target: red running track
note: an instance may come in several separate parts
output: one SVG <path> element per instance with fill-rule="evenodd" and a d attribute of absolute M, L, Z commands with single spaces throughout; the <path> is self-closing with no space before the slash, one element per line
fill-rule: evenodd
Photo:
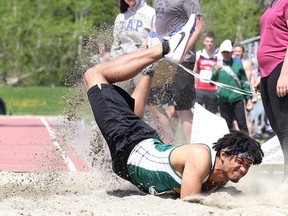
<path fill-rule="evenodd" d="M 60 136 L 56 136 L 56 129 L 51 126 L 49 120 L 43 117 L 0 117 L 0 171 L 29 172 L 54 172 L 69 171 L 73 172 L 84 171 L 90 171 L 90 169 L 86 162 L 83 160 L 69 144 L 63 142 Z"/>

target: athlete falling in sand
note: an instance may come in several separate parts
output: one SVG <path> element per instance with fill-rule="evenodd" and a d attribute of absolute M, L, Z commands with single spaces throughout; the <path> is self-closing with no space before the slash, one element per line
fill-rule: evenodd
<path fill-rule="evenodd" d="M 232 132 L 219 139 L 212 148 L 203 144 L 188 144 L 177 146 L 162 143 L 157 132 L 142 120 L 144 110 L 153 74 L 143 76 L 131 96 L 122 89 L 111 84 L 113 83 L 129 79 L 137 75 L 142 69 L 164 57 L 169 61 L 176 63 L 180 61 L 190 34 L 193 29 L 195 18 L 190 18 L 186 25 L 177 33 L 172 36 L 169 41 L 165 41 L 147 49 L 124 55 L 105 63 L 101 63 L 87 70 L 84 75 L 86 89 L 95 119 L 109 147 L 112 160 L 112 167 L 114 172 L 121 177 L 129 181 L 143 191 L 147 193 L 156 194 L 173 191 L 180 194 L 181 198 L 209 191 L 213 191 L 230 181 L 237 182 L 247 173 L 252 164 L 258 164 L 262 162 L 263 153 L 259 143 L 241 132 Z"/>

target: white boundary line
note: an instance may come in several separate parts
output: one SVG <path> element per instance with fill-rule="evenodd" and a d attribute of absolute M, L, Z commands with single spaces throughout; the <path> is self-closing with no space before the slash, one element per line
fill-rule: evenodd
<path fill-rule="evenodd" d="M 69 169 L 72 172 L 77 172 L 76 168 L 74 164 L 69 157 L 65 151 L 61 146 L 57 140 L 57 138 L 54 132 L 51 128 L 48 123 L 44 117 L 41 117 L 40 119 L 43 124 L 45 125 L 46 129 L 47 129 L 52 141 L 53 141 L 54 146 L 60 151 L 61 156 Z"/>

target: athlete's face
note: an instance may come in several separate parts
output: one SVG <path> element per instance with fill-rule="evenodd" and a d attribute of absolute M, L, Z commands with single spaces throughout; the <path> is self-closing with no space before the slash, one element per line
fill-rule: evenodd
<path fill-rule="evenodd" d="M 124 1 L 128 4 L 129 8 L 133 8 L 136 4 L 136 1 L 138 0 L 126 0 Z"/>
<path fill-rule="evenodd" d="M 211 37 L 205 37 L 203 44 L 204 44 L 206 50 L 213 50 L 214 48 L 214 39 Z"/>
<path fill-rule="evenodd" d="M 228 179 L 233 182 L 236 183 L 243 177 L 247 174 L 248 171 L 252 164 L 252 161 L 249 160 L 245 158 L 233 155 L 231 156 L 227 156 L 224 162 L 225 164 L 225 168 L 226 174 Z"/>
<path fill-rule="evenodd" d="M 240 47 L 234 47 L 233 50 L 233 55 L 239 57 L 241 60 L 243 57 L 243 53 L 244 55 L 242 48 Z"/>

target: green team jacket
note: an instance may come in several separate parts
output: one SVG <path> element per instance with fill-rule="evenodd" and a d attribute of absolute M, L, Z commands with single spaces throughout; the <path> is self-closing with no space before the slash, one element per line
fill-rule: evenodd
<path fill-rule="evenodd" d="M 222 69 L 218 70 L 218 74 L 216 75 L 215 76 L 215 71 L 213 67 L 213 71 L 211 80 L 215 81 L 239 88 L 249 92 L 251 91 L 250 83 L 248 82 L 246 74 L 242 64 L 238 63 L 232 59 L 228 62 L 223 62 L 228 66 L 229 66 L 236 75 L 241 82 L 241 86 L 239 86 L 239 85 L 235 79 L 224 70 Z M 225 88 L 219 87 L 217 92 L 218 96 L 218 100 L 221 104 L 221 102 L 226 103 L 231 103 L 244 99 L 249 99 L 253 98 L 249 95 L 245 95 L 237 93 Z"/>

